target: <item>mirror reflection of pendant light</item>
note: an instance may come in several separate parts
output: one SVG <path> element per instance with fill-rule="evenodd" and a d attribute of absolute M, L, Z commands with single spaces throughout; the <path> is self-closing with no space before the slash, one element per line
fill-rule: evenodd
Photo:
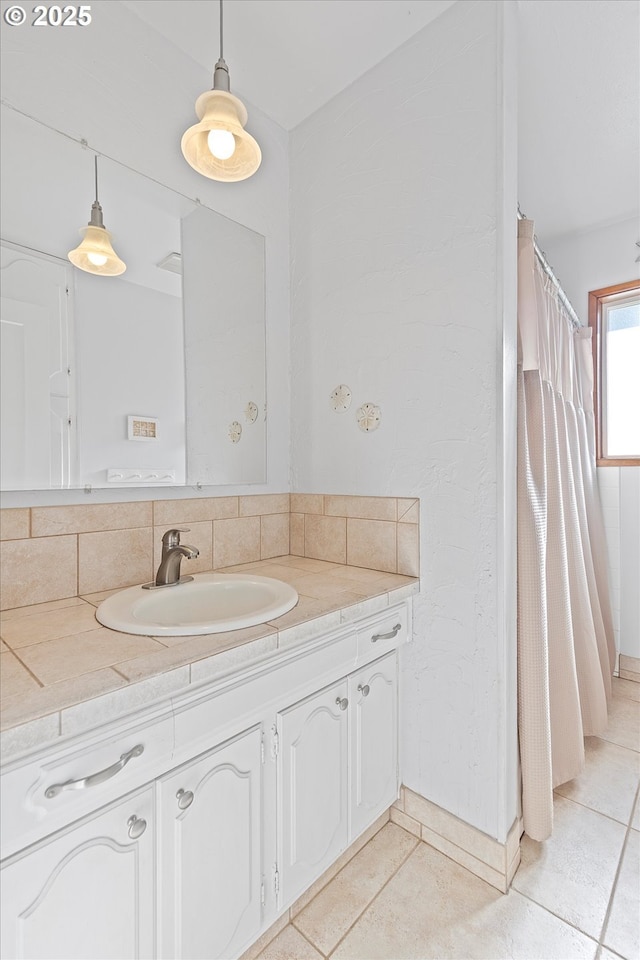
<path fill-rule="evenodd" d="M 189 128 L 184 134 L 181 141 L 182 153 L 189 164 L 199 173 L 213 180 L 232 182 L 246 179 L 255 173 L 260 165 L 262 156 L 258 143 L 244 128 L 248 118 L 247 112 L 242 102 L 230 93 L 229 71 L 223 56 L 223 19 L 222 0 L 220 0 L 220 56 L 214 68 L 213 89 L 200 95 L 196 101 L 195 110 L 200 122 Z"/>
<path fill-rule="evenodd" d="M 80 269 L 93 274 L 108 276 L 116 276 L 125 272 L 126 264 L 117 256 L 111 244 L 111 235 L 105 228 L 103 222 L 102 208 L 98 200 L 98 188 L 97 155 L 95 155 L 95 179 L 96 197 L 91 208 L 91 218 L 87 227 L 80 229 L 83 239 L 79 246 L 69 252 L 67 256 L 73 265 Z"/>

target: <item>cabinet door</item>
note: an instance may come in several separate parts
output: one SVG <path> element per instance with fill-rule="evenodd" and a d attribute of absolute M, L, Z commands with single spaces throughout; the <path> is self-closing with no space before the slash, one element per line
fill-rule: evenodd
<path fill-rule="evenodd" d="M 161 937 L 159 955 L 167 960 L 203 960 L 235 957 L 259 934 L 262 920 L 261 890 L 262 772 L 261 727 L 256 727 L 186 764 L 159 782 L 159 818 L 160 827 L 159 868 Z"/>
<path fill-rule="evenodd" d="M 350 677 L 350 701 L 352 710 L 351 739 L 351 839 L 354 839 L 397 799 L 398 783 L 397 760 L 398 725 L 397 692 L 397 658 L 394 652 L 369 665 Z"/>
<path fill-rule="evenodd" d="M 280 905 L 290 902 L 307 888 L 331 863 L 346 846 L 348 837 L 348 683 L 344 680 L 278 714 L 279 756 L 278 780 Z"/>
<path fill-rule="evenodd" d="M 148 825 L 153 809 L 153 791 L 149 789 L 124 800 L 61 834 L 4 867 L 1 874 L 2 896 L 2 956 L 18 960 L 128 960 L 154 957 L 154 848 L 153 831 Z"/>

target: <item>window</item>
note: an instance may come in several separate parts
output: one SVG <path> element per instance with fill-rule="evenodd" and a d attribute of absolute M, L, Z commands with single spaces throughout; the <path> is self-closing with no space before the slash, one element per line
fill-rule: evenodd
<path fill-rule="evenodd" d="M 594 364 L 594 404 L 596 417 L 597 464 L 601 466 L 610 465 L 640 465 L 640 280 L 594 291 L 589 294 L 589 324 L 592 328 Z"/>

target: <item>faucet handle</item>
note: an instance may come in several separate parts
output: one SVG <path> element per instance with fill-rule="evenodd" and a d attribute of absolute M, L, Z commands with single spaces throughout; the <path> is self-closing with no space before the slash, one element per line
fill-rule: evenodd
<path fill-rule="evenodd" d="M 163 548 L 171 548 L 180 545 L 180 534 L 183 532 L 189 532 L 191 528 L 171 528 L 165 532 L 162 538 Z"/>

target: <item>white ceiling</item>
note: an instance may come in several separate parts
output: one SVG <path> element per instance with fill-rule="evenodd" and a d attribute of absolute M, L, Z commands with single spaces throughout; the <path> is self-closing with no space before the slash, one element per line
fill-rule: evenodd
<path fill-rule="evenodd" d="M 638 216 L 640 205 L 640 4 L 633 0 L 519 0 L 519 194 L 523 212 L 535 219 L 537 234 L 545 239 Z"/>
<path fill-rule="evenodd" d="M 244 97 L 287 130 L 292 129 L 453 4 L 454 0 L 224 0 L 224 57 L 229 67 L 232 91 Z M 219 0 L 123 0 L 126 6 L 192 58 L 212 73 L 219 49 Z"/>
<path fill-rule="evenodd" d="M 640 5 L 637 0 L 519 0 L 519 194 L 523 211 L 536 220 L 536 232 L 545 239 L 638 215 L 640 200 Z M 453 0 L 224 0 L 224 55 L 230 69 L 232 89 L 289 131 L 452 5 Z M 128 8 L 210 72 L 218 57 L 218 0 L 122 0 Z"/>

